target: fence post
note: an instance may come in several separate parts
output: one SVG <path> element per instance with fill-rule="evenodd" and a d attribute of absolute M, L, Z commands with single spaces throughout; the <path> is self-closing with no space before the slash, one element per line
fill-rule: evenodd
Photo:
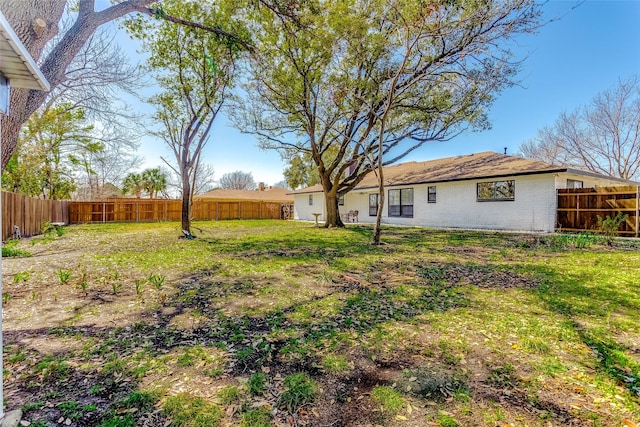
<path fill-rule="evenodd" d="M 103 203 L 102 215 L 103 217 L 102 222 L 105 223 L 106 221 L 106 204 L 104 201 Z"/>
<path fill-rule="evenodd" d="M 580 219 L 579 212 L 580 214 L 580 200 L 579 193 L 575 193 L 574 195 L 576 200 L 576 216 L 575 227 L 577 228 L 581 228 L 582 226 Z"/>
<path fill-rule="evenodd" d="M 137 200 L 136 203 L 136 222 L 139 222 L 139 204 Z"/>
<path fill-rule="evenodd" d="M 215 220 L 218 221 L 218 203 L 216 200 L 215 209 Z"/>

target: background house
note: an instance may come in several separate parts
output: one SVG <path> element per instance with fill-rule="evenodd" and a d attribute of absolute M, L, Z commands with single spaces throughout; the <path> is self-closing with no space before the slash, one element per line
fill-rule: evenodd
<path fill-rule="evenodd" d="M 409 162 L 387 167 L 384 171 L 386 198 L 382 222 L 388 224 L 434 227 L 554 232 L 555 227 L 557 203 L 556 190 L 562 188 L 573 188 L 620 185 L 629 185 L 628 181 L 574 169 L 492 152 L 471 154 L 422 162 Z M 371 173 L 355 188 L 347 194 L 339 207 L 341 214 L 355 210 L 359 210 L 359 222 L 374 222 L 377 208 L 377 177 Z M 317 185 L 294 192 L 294 219 L 314 220 L 314 213 L 325 214 L 325 201 L 321 186 Z"/>
<path fill-rule="evenodd" d="M 278 187 L 266 187 L 261 184 L 257 190 L 239 190 L 217 189 L 198 195 L 194 195 L 194 200 L 202 199 L 224 201 L 257 201 L 292 204 L 294 200 L 290 190 Z"/>

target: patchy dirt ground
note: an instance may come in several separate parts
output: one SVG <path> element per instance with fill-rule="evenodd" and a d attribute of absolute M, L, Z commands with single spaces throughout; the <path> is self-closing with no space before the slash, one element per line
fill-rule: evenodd
<path fill-rule="evenodd" d="M 24 240 L 20 246 L 32 256 L 3 259 L 4 368 L 6 408 L 22 408 L 31 426 L 142 426 L 195 425 L 292 426 L 635 426 L 640 412 L 634 381 L 640 378 L 634 356 L 639 347 L 638 301 L 631 294 L 637 287 L 624 273 L 612 277 L 621 295 L 601 290 L 610 286 L 585 258 L 601 259 L 601 272 L 607 276 L 606 264 L 638 262 L 637 249 L 594 248 L 575 254 L 572 248 L 551 252 L 526 236 L 397 229 L 386 231 L 387 244 L 377 248 L 368 244 L 370 230 L 360 227 L 343 230 L 310 229 L 305 223 L 237 222 L 205 224 L 197 241 L 179 240 L 172 224 L 113 225 L 73 227 L 60 237 L 36 245 Z M 555 262 L 560 257 L 586 267 L 580 271 L 565 270 Z M 292 386 L 291 374 L 302 373 L 311 386 Z M 607 312 L 598 312 L 588 299 L 608 305 Z M 604 364 L 610 350 L 620 359 Z M 603 324 L 616 333 L 602 336 Z M 563 292 L 570 285 L 576 299 Z M 572 283 L 580 276 L 580 288 Z"/>

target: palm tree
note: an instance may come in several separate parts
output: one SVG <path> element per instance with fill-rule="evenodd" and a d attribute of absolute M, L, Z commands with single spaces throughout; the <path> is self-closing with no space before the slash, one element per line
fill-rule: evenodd
<path fill-rule="evenodd" d="M 129 173 L 123 180 L 122 190 L 124 194 L 134 194 L 137 198 L 141 198 L 141 192 L 145 187 L 142 175 L 137 173 Z"/>
<path fill-rule="evenodd" d="M 157 168 L 144 170 L 142 174 L 142 179 L 144 188 L 149 194 L 149 198 L 154 198 L 154 194 L 156 197 L 159 191 L 165 190 L 167 186 L 167 182 L 166 175 Z"/>

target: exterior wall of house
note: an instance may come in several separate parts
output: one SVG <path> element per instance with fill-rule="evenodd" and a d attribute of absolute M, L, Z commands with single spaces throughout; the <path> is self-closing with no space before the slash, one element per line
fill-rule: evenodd
<path fill-rule="evenodd" d="M 388 190 L 385 196 L 385 208 L 382 219 L 383 223 L 390 224 L 433 227 L 483 229 L 497 229 L 523 231 L 554 231 L 556 208 L 555 182 L 553 175 L 532 175 L 510 178 L 486 179 L 396 187 L 392 188 L 414 188 L 413 218 L 389 217 L 389 201 Z M 515 201 L 477 201 L 477 183 L 509 180 L 515 180 Z M 359 210 L 359 222 L 375 222 L 375 215 L 369 216 L 369 194 L 377 193 L 373 188 L 369 191 L 355 190 L 345 196 L 345 210 Z M 428 186 L 436 186 L 436 203 L 428 203 Z"/>
<path fill-rule="evenodd" d="M 556 189 L 568 187 L 568 180 L 581 181 L 584 187 L 621 185 L 619 181 L 568 173 L 554 173 L 460 181 L 390 187 L 394 189 L 413 188 L 413 217 L 401 217 L 389 216 L 389 187 L 385 194 L 385 207 L 382 219 L 382 223 L 413 226 L 524 231 L 553 232 L 555 228 L 557 203 Z M 340 207 L 341 215 L 357 209 L 359 223 L 375 223 L 375 212 L 369 212 L 369 195 L 378 193 L 376 188 L 363 190 L 357 189 L 345 195 L 345 205 Z M 515 184 L 515 200 L 495 201 L 477 201 L 477 183 L 513 180 Z M 295 195 L 295 219 L 314 220 L 312 212 L 322 212 L 320 220 L 324 219 L 324 197 L 322 193 L 313 193 L 314 206 L 309 206 L 308 199 L 309 194 Z M 436 203 L 428 203 L 428 186 L 436 186 Z"/>
<path fill-rule="evenodd" d="M 324 195 L 321 191 L 316 193 L 306 194 L 296 194 L 294 197 L 294 219 L 303 220 L 310 220 L 315 221 L 315 217 L 312 213 L 318 213 L 322 214 L 318 217 L 318 221 L 324 221 L 326 213 Z M 312 196 L 311 204 L 310 205 L 309 196 Z"/>

